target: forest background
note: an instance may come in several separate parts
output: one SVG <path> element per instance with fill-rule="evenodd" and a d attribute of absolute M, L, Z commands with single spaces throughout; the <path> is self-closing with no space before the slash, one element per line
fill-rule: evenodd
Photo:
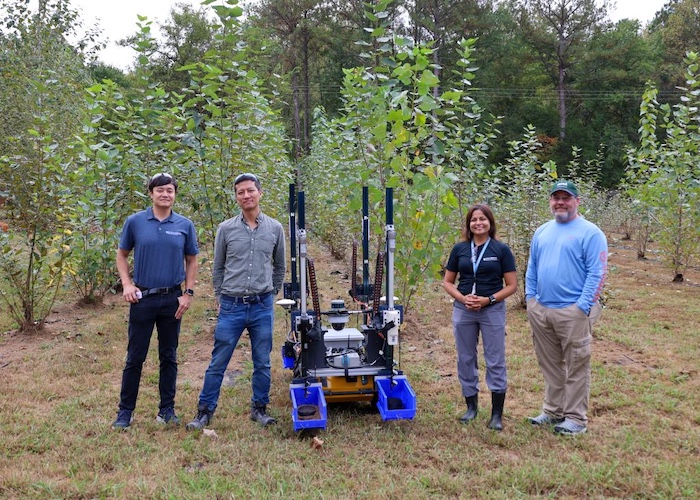
<path fill-rule="evenodd" d="M 268 214 L 285 219 L 288 184 L 307 192 L 309 229 L 340 258 L 358 237 L 357 225 L 361 185 L 371 188 L 372 228 L 382 228 L 381 211 L 385 188 L 394 187 L 398 236 L 404 243 L 397 251 L 397 287 L 408 311 L 423 283 L 439 278 L 446 252 L 457 239 L 467 206 L 479 200 L 493 204 L 502 221 L 499 234 L 513 249 L 522 275 L 533 230 L 548 217 L 547 188 L 562 174 L 579 183 L 588 219 L 635 240 L 640 259 L 652 239 L 661 245 L 670 277 L 682 283 L 684 270 L 697 259 L 700 179 L 698 172 L 698 0 L 671 1 L 644 27 L 634 20 L 607 21 L 607 1 L 582 0 L 491 2 L 452 1 L 408 2 L 261 1 L 240 6 L 236 1 L 205 0 L 199 10 L 182 4 L 172 10 L 157 39 L 150 19 L 140 18 L 133 35 L 121 43 L 135 48 L 138 57 L 128 73 L 95 61 L 100 32 L 85 26 L 69 0 L 41 0 L 33 10 L 30 0 L 2 0 L 0 111 L 5 118 L 0 136 L 0 198 L 4 231 L 0 233 L 0 296 L 9 327 L 40 328 L 60 292 L 69 289 L 87 303 L 99 302 L 118 285 L 112 261 L 117 232 L 126 216 L 145 205 L 144 180 L 165 169 L 183 180 L 178 206 L 197 223 L 204 264 L 210 256 L 216 224 L 236 212 L 230 184 L 237 173 L 253 170 L 264 178 Z M 374 235 L 373 249 L 382 244 L 380 230 Z"/>

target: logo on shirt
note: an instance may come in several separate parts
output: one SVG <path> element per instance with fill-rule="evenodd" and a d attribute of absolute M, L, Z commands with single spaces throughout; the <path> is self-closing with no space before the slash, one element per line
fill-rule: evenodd
<path fill-rule="evenodd" d="M 171 231 L 166 231 L 166 234 L 176 236 L 181 236 L 182 234 L 181 232 Z"/>
<path fill-rule="evenodd" d="M 498 257 L 494 256 L 490 257 L 485 257 L 484 256 L 483 261 L 498 261 Z"/>

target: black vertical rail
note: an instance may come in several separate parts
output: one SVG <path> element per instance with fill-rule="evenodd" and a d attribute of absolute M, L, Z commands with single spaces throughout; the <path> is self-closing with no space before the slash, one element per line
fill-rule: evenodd
<path fill-rule="evenodd" d="M 369 210 L 368 187 L 363 185 L 362 192 L 362 213 L 363 217 L 362 222 L 362 239 L 363 261 L 363 289 L 362 293 L 365 301 L 370 294 L 369 273 Z M 376 287 L 380 285 L 375 283 Z"/>
<path fill-rule="evenodd" d="M 299 229 L 305 230 L 305 200 L 304 191 L 299 191 L 297 197 L 298 195 L 298 204 L 297 209 L 298 221 Z"/>
<path fill-rule="evenodd" d="M 304 192 L 299 190 L 297 209 L 299 237 L 300 283 L 300 321 L 299 328 L 301 347 L 301 352 L 300 356 L 301 360 L 301 377 L 306 379 L 308 371 L 308 353 L 309 333 L 311 326 L 311 322 L 307 310 L 307 298 L 306 294 L 307 284 L 307 269 L 306 265 L 307 249 L 305 222 Z"/>
<path fill-rule="evenodd" d="M 394 225 L 393 200 L 393 188 L 389 187 L 386 190 L 386 201 L 385 199 L 386 207 L 386 225 Z"/>
<path fill-rule="evenodd" d="M 385 199 L 386 224 L 385 228 L 386 248 L 386 264 L 387 268 L 386 273 L 386 303 L 387 311 L 394 311 L 394 267 L 395 235 L 394 224 L 393 201 L 393 188 L 386 188 Z M 394 361 L 394 346 L 388 344 L 389 337 L 387 332 L 387 344 L 385 350 L 386 368 L 390 370 L 392 378 L 394 373 L 393 367 Z"/>
<path fill-rule="evenodd" d="M 395 237 L 393 203 L 393 188 L 386 188 L 385 198 L 386 209 L 386 256 L 387 260 L 386 285 L 386 303 L 389 310 L 394 310 L 394 268 L 395 246 Z"/>
<path fill-rule="evenodd" d="M 295 184 L 289 184 L 289 223 L 290 245 L 291 289 L 291 297 L 289 298 L 296 299 L 295 294 L 298 290 L 298 286 L 297 282 L 298 278 L 297 256 L 296 211 L 296 188 Z"/>

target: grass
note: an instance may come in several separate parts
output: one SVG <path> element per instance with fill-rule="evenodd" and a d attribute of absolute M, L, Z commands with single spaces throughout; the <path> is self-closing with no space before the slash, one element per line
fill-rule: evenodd
<path fill-rule="evenodd" d="M 142 380 L 134 424 L 128 432 L 114 432 L 109 427 L 115 416 L 126 345 L 126 305 L 116 296 L 101 308 L 57 307 L 44 333 L 28 336 L 6 334 L 0 337 L 0 443 L 0 497 L 5 498 L 505 498 L 543 497 L 572 498 L 697 498 L 700 494 L 700 355 L 697 320 L 700 315 L 699 270 L 689 270 L 690 283 L 675 285 L 657 261 L 639 261 L 624 248 L 612 254 L 607 306 L 595 332 L 589 434 L 575 438 L 563 438 L 530 426 L 525 418 L 540 412 L 543 388 L 524 311 L 510 308 L 508 322 L 509 390 L 502 434 L 487 429 L 490 398 L 482 376 L 481 410 L 476 422 L 465 427 L 456 421 L 465 409 L 456 375 L 449 300 L 437 284 L 428 286 L 415 314 L 410 314 L 402 341 L 401 364 L 418 396 L 418 413 L 413 421 L 385 421 L 367 404 L 330 405 L 327 429 L 317 435 L 325 442 L 320 450 L 310 448 L 310 435 L 293 433 L 288 390 L 290 372 L 283 370 L 279 352 L 286 326 L 281 310 L 276 326 L 271 410 L 279 425 L 263 430 L 249 420 L 250 347 L 244 337 L 229 369 L 242 371 L 232 386 L 223 387 L 220 406 L 211 425 L 219 439 L 157 425 L 157 355 L 154 338 Z M 211 349 L 214 314 L 203 271 L 195 304 L 182 325 L 177 402 L 178 415 L 187 422 L 194 412 Z M 344 264 L 323 256 L 315 259 L 320 282 L 341 291 L 348 288 L 331 271 L 344 270 Z M 324 286 L 321 299 L 324 304 L 340 294 Z"/>

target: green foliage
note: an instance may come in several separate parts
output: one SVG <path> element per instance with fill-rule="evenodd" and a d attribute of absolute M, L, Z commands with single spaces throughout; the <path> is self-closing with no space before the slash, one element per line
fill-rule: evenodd
<path fill-rule="evenodd" d="M 43 327 L 44 320 L 51 310 L 63 278 L 65 261 L 69 248 L 64 241 L 65 218 L 58 208 L 66 205 L 66 200 L 62 182 L 65 172 L 59 147 L 51 135 L 49 117 L 40 114 L 35 117 L 36 127 L 29 130 L 27 140 L 31 141 L 32 148 L 29 156 L 16 155 L 0 159 L 0 178 L 10 194 L 8 201 L 8 210 L 12 232 L 2 233 L 0 244 L 0 301 L 6 305 L 12 319 L 24 331 Z M 37 83 L 34 91 L 42 96 L 43 86 Z"/>
<path fill-rule="evenodd" d="M 83 301 L 98 301 L 114 283 L 113 257 L 117 230 L 129 214 L 146 206 L 145 179 L 160 171 L 172 172 L 181 182 L 177 206 L 196 223 L 202 248 L 211 252 L 216 225 L 236 211 L 232 182 L 237 174 L 251 170 L 263 179 L 264 211 L 281 219 L 293 167 L 278 110 L 284 107 L 275 82 L 262 80 L 261 74 L 272 75 L 271 64 L 258 72 L 261 59 L 244 41 L 240 6 L 233 0 L 210 6 L 217 19 L 209 21 L 186 9 L 168 25 L 172 51 L 185 56 L 170 66 L 163 63 L 148 20 L 140 17 L 137 34 L 131 39 L 140 60 L 128 80 L 107 68 L 92 73 L 106 79 L 83 94 L 87 82 L 82 49 L 64 41 L 79 21 L 65 0 L 41 4 L 39 16 L 29 15 L 28 0 L 10 3 L 0 0 L 6 9 L 0 43 L 5 64 L 0 75 L 0 110 L 5 118 L 0 139 L 3 155 L 0 193 L 8 197 L 9 223 L 21 232 L 4 236 L 6 284 L 12 283 L 17 269 L 34 269 L 44 291 L 59 285 L 65 263 Z M 416 32 L 400 25 L 402 5 L 386 1 L 364 6 L 371 25 L 355 37 L 366 67 L 344 69 L 341 116 L 316 111 L 310 156 L 294 156 L 300 187 L 307 192 L 308 226 L 340 255 L 359 234 L 360 186 L 370 186 L 372 228 L 383 228 L 383 194 L 386 187 L 395 188 L 397 240 L 397 284 L 406 307 L 425 282 L 438 276 L 447 251 L 458 238 L 466 209 L 477 201 L 494 205 L 503 238 L 510 243 L 523 272 L 532 231 L 548 216 L 545 192 L 558 170 L 538 141 L 556 127 L 546 93 L 520 104 L 510 97 L 483 97 L 472 85 L 476 75 L 475 60 L 486 67 L 487 82 L 507 80 L 509 86 L 541 90 L 545 84 L 539 65 L 524 58 L 523 32 L 516 33 L 516 19 L 503 9 L 479 9 L 473 26 L 491 26 L 481 16 L 497 22 L 499 31 L 483 33 L 488 51 L 477 53 L 475 39 L 446 43 L 455 36 L 430 16 L 426 3 L 417 4 Z M 584 93 L 571 115 L 594 125 L 569 127 L 586 143 L 575 147 L 560 143 L 561 168 L 582 190 L 584 214 L 596 223 L 636 230 L 642 256 L 652 234 L 663 244 L 676 275 L 697 255 L 697 73 L 695 55 L 689 53 L 686 96 L 674 107 L 658 104 L 652 86 L 645 95 L 640 121 L 640 147 L 629 154 L 625 193 L 609 200 L 599 186 L 611 184 L 619 150 L 629 137 L 627 104 L 619 86 L 631 87 L 651 72 L 657 53 L 636 33 L 634 23 L 620 23 L 613 31 L 590 31 L 590 58 L 577 57 L 571 89 L 583 91 L 590 84 L 614 93 L 604 108 L 589 105 Z M 359 1 L 333 8 L 310 1 L 302 6 L 313 10 L 313 18 L 330 24 L 315 31 L 308 54 L 331 45 L 330 34 L 341 29 L 343 16 L 355 19 Z M 514 124 L 530 118 L 535 125 L 511 145 L 506 160 L 488 166 L 501 123 L 511 136 Z M 40 323 L 43 309 L 32 306 L 32 279 L 25 279 L 25 300 L 18 307 L 25 325 Z M 320 58 L 304 70 L 309 101 L 321 98 L 310 90 L 314 71 L 331 74 L 332 61 Z M 498 119 L 482 120 L 485 102 L 509 114 L 507 124 Z M 413 44 L 431 30 L 441 37 L 439 44 Z M 39 191 L 50 185 L 49 210 L 40 209 Z M 384 234 L 373 234 L 372 248 L 381 247 Z M 355 51 L 345 50 L 342 61 L 354 60 Z M 254 46 L 263 51 L 268 40 L 255 39 Z M 298 76 L 296 69 L 282 76 L 281 82 Z M 301 42 L 309 20 L 298 25 Z M 601 145 L 590 137 L 602 129 Z M 43 212 L 47 220 L 32 226 Z"/>
<path fill-rule="evenodd" d="M 117 281 L 114 263 L 115 248 L 114 227 L 115 221 L 123 220 L 126 215 L 125 208 L 129 208 L 127 189 L 119 160 L 120 150 L 109 143 L 114 131 L 109 111 L 123 106 L 123 98 L 114 82 L 106 81 L 88 89 L 86 101 L 88 112 L 81 135 L 76 138 L 71 153 L 74 162 L 65 182 L 73 192 L 71 204 L 67 207 L 70 230 L 71 257 L 69 261 L 69 277 L 84 303 L 101 302 L 105 294 Z"/>
<path fill-rule="evenodd" d="M 32 144 L 24 139 L 29 129 L 35 127 L 35 115 L 38 111 L 54 118 L 49 120 L 52 135 L 58 144 L 63 146 L 67 138 L 73 134 L 81 119 L 81 87 L 89 81 L 78 48 L 87 41 L 80 38 L 74 47 L 65 40 L 76 37 L 76 12 L 71 9 L 67 0 L 58 0 L 48 3 L 43 2 L 38 12 L 33 12 L 27 0 L 0 0 L 0 12 L 4 13 L 0 20 L 0 115 L 4 118 L 0 123 L 0 152 L 9 155 L 29 155 Z"/>
<path fill-rule="evenodd" d="M 139 32 L 134 39 L 140 62 L 135 86 L 124 95 L 115 83 L 107 80 L 88 89 L 86 102 L 89 115 L 72 151 L 73 169 L 66 183 L 74 189 L 74 204 L 70 207 L 72 256 L 70 269 L 73 282 L 85 302 L 100 301 L 105 292 L 115 284 L 114 257 L 117 241 L 115 229 L 120 227 L 128 215 L 148 204 L 144 188 L 151 175 L 164 171 L 171 173 L 179 180 L 178 205 L 191 209 L 185 214 L 195 221 L 203 250 L 212 250 L 216 226 L 235 211 L 233 178 L 244 171 L 252 170 L 261 177 L 266 195 L 272 200 L 270 215 L 279 216 L 282 205 L 275 205 L 288 181 L 284 137 L 261 91 L 255 73 L 247 69 L 245 46 L 237 38 L 236 18 L 241 10 L 234 7 L 218 7 L 217 12 L 223 28 L 216 38 L 216 45 L 201 62 L 182 68 L 190 71 L 190 85 L 185 94 L 168 93 L 156 82 L 149 59 L 155 50 L 149 21 L 142 18 L 138 24 Z"/>
<path fill-rule="evenodd" d="M 576 145 L 580 150 L 580 159 L 593 160 L 597 154 L 601 160 L 600 185 L 609 188 L 617 186 L 624 174 L 625 160 L 623 152 L 637 141 L 637 123 L 641 95 L 645 82 L 652 78 L 659 63 L 659 55 L 648 37 L 642 35 L 639 22 L 631 20 L 622 20 L 609 29 L 599 31 L 589 42 L 572 70 L 571 101 L 569 126 L 567 143 Z"/>
<path fill-rule="evenodd" d="M 510 142 L 511 156 L 503 166 L 500 178 L 500 189 L 494 204 L 495 216 L 497 220 L 499 238 L 507 242 L 515 258 L 518 275 L 519 288 L 514 297 L 524 306 L 525 278 L 531 240 L 537 227 L 547 220 L 550 215 L 548 204 L 548 191 L 556 177 L 556 165 L 550 161 L 543 163 L 538 156 L 541 146 L 537 138 L 535 129 L 530 125 L 525 131 L 522 140 Z"/>
<path fill-rule="evenodd" d="M 53 302 L 65 269 L 70 272 L 71 281 L 84 302 L 99 302 L 116 281 L 113 259 L 117 244 L 117 231 L 128 215 L 148 204 L 145 194 L 146 180 L 156 172 L 170 172 L 180 180 L 179 198 L 183 206 L 190 207 L 205 247 L 212 248 L 216 226 L 234 212 L 233 178 L 243 171 L 253 171 L 261 177 L 267 198 L 266 212 L 278 218 L 283 212 L 283 199 L 290 171 L 283 131 L 262 91 L 260 78 L 249 68 L 236 19 L 242 12 L 233 2 L 214 8 L 222 25 L 214 47 L 199 63 L 183 68 L 191 71 L 191 84 L 186 94 L 168 93 L 156 81 L 148 58 L 156 51 L 149 21 L 141 17 L 134 43 L 140 59 L 131 87 L 126 94 L 111 79 L 71 95 L 72 104 L 57 99 L 57 89 L 63 80 L 46 79 L 25 79 L 34 102 L 32 127 L 26 135 L 19 131 L 16 142 L 24 147 L 3 159 L 0 192 L 7 193 L 12 233 L 3 236 L 2 273 L 10 292 L 3 296 L 16 322 L 25 329 L 41 323 Z"/>
<path fill-rule="evenodd" d="M 685 94 L 679 103 L 672 107 L 666 104 L 656 107 L 656 90 L 652 85 L 648 85 L 640 112 L 640 147 L 628 154 L 629 167 L 627 172 L 628 194 L 639 203 L 639 211 L 653 223 L 662 255 L 669 269 L 673 272 L 675 281 L 683 281 L 683 271 L 700 252 L 700 170 L 698 166 L 698 145 L 700 141 L 698 107 L 700 103 L 699 63 L 697 53 L 689 52 L 686 58 L 687 65 Z M 657 139 L 657 127 L 666 132 L 664 142 Z"/>
<path fill-rule="evenodd" d="M 667 2 L 663 9 L 658 13 L 653 26 L 651 27 L 653 39 L 661 46 L 663 57 L 657 69 L 657 79 L 663 88 L 671 89 L 677 86 L 683 86 L 685 82 L 687 64 L 685 59 L 687 51 L 697 51 L 700 47 L 700 37 L 697 28 L 700 23 L 700 0 L 676 0 L 672 2 Z"/>
<path fill-rule="evenodd" d="M 154 80 L 160 82 L 165 89 L 171 92 L 180 92 L 190 84 L 188 72 L 179 71 L 181 67 L 201 61 L 207 52 L 213 49 L 215 33 L 219 29 L 214 20 L 208 18 L 207 12 L 203 6 L 196 9 L 186 4 L 175 3 L 170 10 L 170 17 L 161 26 L 161 35 L 158 40 L 154 40 L 154 55 L 149 61 L 153 74 Z"/>
<path fill-rule="evenodd" d="M 125 96 L 117 85 L 108 79 L 84 91 L 87 114 L 80 134 L 76 136 L 69 154 L 72 167 L 64 182 L 71 194 L 71 203 L 64 208 L 69 217 L 71 254 L 69 270 L 72 282 L 84 303 L 101 302 L 104 294 L 117 283 L 114 261 L 118 231 L 128 215 L 144 208 L 146 179 L 154 174 L 165 170 L 179 176 L 178 160 L 182 155 L 183 146 L 177 141 L 174 130 L 182 121 L 173 100 L 159 85 L 153 84 L 151 75 L 145 66 L 138 71 L 135 87 Z M 141 21 L 137 49 L 143 58 L 151 50 L 150 23 Z"/>
<path fill-rule="evenodd" d="M 0 113 L 4 118 L 0 127 L 0 149 L 4 155 L 0 162 L 0 192 L 7 196 L 7 211 L 12 232 L 3 236 L 0 257 L 1 302 L 5 303 L 12 319 L 23 330 L 41 328 L 54 302 L 62 280 L 69 247 L 65 244 L 66 232 L 65 209 L 70 198 L 65 183 L 67 169 L 65 149 L 70 137 L 77 132 L 83 112 L 80 89 L 86 79 L 79 47 L 69 45 L 66 39 L 74 34 L 76 15 L 66 1 L 40 2 L 38 12 L 32 12 L 26 0 L 10 4 L 4 1 L 0 4 L 4 13 L 0 35 L 0 52 L 3 56 L 3 66 L 0 72 Z"/>
<path fill-rule="evenodd" d="M 322 110 L 317 110 L 314 117 L 314 126 L 312 132 L 313 141 L 310 154 L 299 164 L 307 213 L 307 229 L 324 240 L 334 256 L 341 259 L 347 257 L 346 253 L 353 242 L 361 239 L 361 194 L 357 188 L 363 183 L 359 175 L 370 152 L 361 148 L 362 141 L 357 141 L 357 150 L 353 151 L 351 143 L 354 134 L 350 133 L 350 141 L 345 141 L 340 137 L 344 132 L 338 121 L 330 120 Z M 371 205 L 375 209 L 379 202 L 376 190 L 372 195 Z"/>
<path fill-rule="evenodd" d="M 426 281 L 438 276 L 447 247 L 460 230 L 454 214 L 461 209 L 453 188 L 458 180 L 463 182 L 458 192 L 467 199 L 483 194 L 473 182 L 485 175 L 485 159 L 493 132 L 490 126 L 481 124 L 481 109 L 467 92 L 474 72 L 469 60 L 475 41 L 460 41 L 459 52 L 461 69 L 458 87 L 442 89 L 431 62 L 432 49 L 426 45 L 412 45 L 408 40 L 391 35 L 386 9 L 388 2 L 380 2 L 367 16 L 373 25 L 365 30 L 373 35 L 371 43 L 362 43 L 369 50 L 363 54 L 369 67 L 346 70 L 343 88 L 344 116 L 332 121 L 324 121 L 315 130 L 314 152 L 304 164 L 303 178 L 310 194 L 308 200 L 315 200 L 310 219 L 329 217 L 323 207 L 344 207 L 334 214 L 332 223 L 319 227 L 329 232 L 320 236 L 327 241 L 337 240 L 337 233 L 348 227 L 357 227 L 360 185 L 372 187 L 371 209 L 380 208 L 384 189 L 392 186 L 396 205 L 395 224 L 397 232 L 396 273 L 398 289 L 405 307 L 409 308 L 412 298 Z M 382 227 L 380 211 L 372 210 L 372 227 Z M 377 235 L 377 247 L 383 235 Z"/>
<path fill-rule="evenodd" d="M 214 46 L 200 62 L 180 68 L 189 72 L 191 82 L 181 106 L 181 113 L 185 121 L 181 141 L 187 148 L 179 162 L 189 186 L 189 192 L 185 201 L 191 208 L 196 222 L 200 223 L 199 233 L 204 247 L 208 246 L 213 255 L 214 234 L 219 223 L 235 214 L 236 208 L 233 181 L 238 174 L 251 171 L 260 177 L 265 195 L 264 210 L 268 215 L 278 218 L 284 213 L 284 200 L 291 177 L 291 166 L 287 157 L 288 142 L 284 136 L 284 131 L 262 90 L 262 81 L 249 66 L 247 47 L 240 37 L 241 32 L 237 18 L 241 15 L 239 8 L 218 6 L 216 12 L 222 28 L 214 38 Z"/>

